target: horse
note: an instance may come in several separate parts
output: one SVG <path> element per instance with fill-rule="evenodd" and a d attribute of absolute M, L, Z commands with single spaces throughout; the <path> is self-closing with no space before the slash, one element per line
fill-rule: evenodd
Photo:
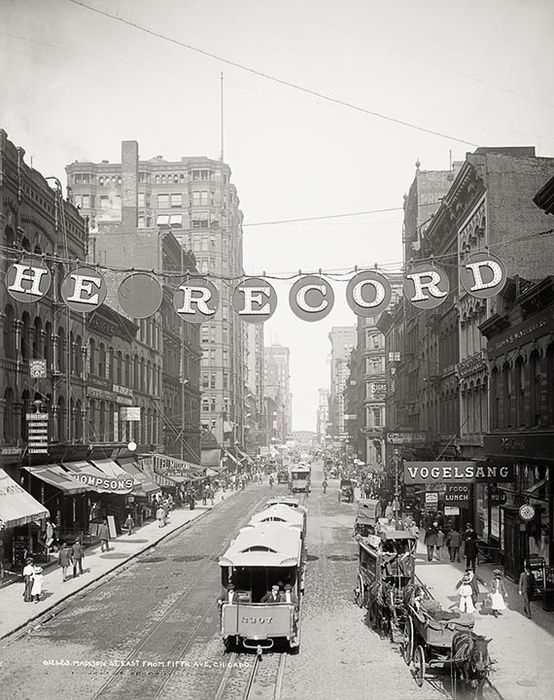
<path fill-rule="evenodd" d="M 368 587 L 367 604 L 369 620 L 375 620 L 376 626 L 379 633 L 386 633 L 390 628 L 392 612 L 391 605 L 391 596 L 393 593 L 393 587 L 385 581 L 375 581 Z"/>
<path fill-rule="evenodd" d="M 455 633 L 452 642 L 452 659 L 455 666 L 455 670 L 459 673 L 462 684 L 471 689 L 475 698 L 481 698 L 484 683 L 488 675 L 491 663 L 488 652 L 488 645 L 492 640 L 468 630 Z"/>

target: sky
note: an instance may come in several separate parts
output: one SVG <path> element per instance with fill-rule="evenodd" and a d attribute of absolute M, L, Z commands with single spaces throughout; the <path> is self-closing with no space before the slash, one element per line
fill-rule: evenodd
<path fill-rule="evenodd" d="M 201 0 L 82 0 L 86 4 L 188 45 L 189 49 L 97 13 L 68 0 L 0 0 L 0 125 L 38 171 L 65 179 L 64 166 L 74 160 L 119 161 L 121 140 L 138 140 L 141 159 L 161 154 L 169 161 L 196 154 L 216 158 L 220 155 L 220 73 L 224 73 L 224 156 L 230 165 L 244 215 L 244 267 L 247 274 L 354 270 L 354 266 L 378 265 L 398 269 L 401 260 L 402 204 L 420 160 L 422 170 L 447 169 L 451 160 L 461 160 L 477 146 L 534 145 L 541 156 L 554 156 L 554 87 L 551 74 L 554 56 L 554 4 L 549 0 L 466 0 L 455 3 L 432 0 L 278 0 Z M 294 430 L 314 430 L 318 389 L 330 386 L 330 328 L 357 322 L 344 299 L 345 282 L 333 281 L 336 299 L 332 313 L 319 323 L 298 320 L 288 306 L 289 281 L 276 283 L 279 303 L 275 316 L 265 325 L 266 344 L 277 342 L 290 347 Z M 259 225 L 264 222 L 397 208 L 389 212 L 285 224 Z M 318 96 L 272 80 L 268 76 L 309 89 Z M 323 96 L 347 102 L 350 106 L 333 103 Z"/>

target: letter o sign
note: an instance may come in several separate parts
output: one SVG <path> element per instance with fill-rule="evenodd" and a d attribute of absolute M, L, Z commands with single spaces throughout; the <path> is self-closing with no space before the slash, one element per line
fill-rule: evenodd
<path fill-rule="evenodd" d="M 392 294 L 391 286 L 389 282 L 384 276 L 379 273 L 371 271 L 363 271 L 351 278 L 347 286 L 346 294 L 347 302 L 356 315 L 364 317 L 368 317 L 377 315 L 386 310 L 390 302 Z"/>
<path fill-rule="evenodd" d="M 92 267 L 79 267 L 70 272 L 65 276 L 61 286 L 61 295 L 66 305 L 72 310 L 79 313 L 86 313 L 91 312 L 98 308 L 105 300 L 107 293 L 107 286 L 104 277 Z"/>
<path fill-rule="evenodd" d="M 310 275 L 301 278 L 294 283 L 289 292 L 289 304 L 294 314 L 301 319 L 310 322 L 318 321 L 326 317 L 332 310 L 334 303 L 334 292 L 331 285 L 326 280 L 319 276 L 315 275 Z"/>
<path fill-rule="evenodd" d="M 219 292 L 216 286 L 210 281 L 206 279 L 197 277 L 199 278 L 191 278 L 181 283 L 174 294 L 173 302 L 176 313 L 183 319 L 190 322 L 200 324 L 213 319 L 218 308 L 219 302 Z"/>

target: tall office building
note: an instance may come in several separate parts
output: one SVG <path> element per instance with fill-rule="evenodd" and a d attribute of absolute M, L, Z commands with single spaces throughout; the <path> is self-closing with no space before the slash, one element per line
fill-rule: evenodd
<path fill-rule="evenodd" d="M 339 327 L 332 327 L 329 337 L 331 344 L 331 371 L 329 417 L 331 436 L 341 438 L 346 438 L 345 419 L 345 411 L 344 390 L 350 373 L 349 364 L 350 354 L 356 343 L 356 336 L 357 330 L 355 326 Z"/>
<path fill-rule="evenodd" d="M 318 389 L 318 406 L 316 416 L 316 437 L 318 442 L 323 442 L 327 434 L 328 421 L 329 417 L 329 389 Z"/>
<path fill-rule="evenodd" d="M 265 348 L 265 359 L 264 376 L 266 396 L 270 397 L 276 405 L 274 418 L 276 422 L 276 438 L 283 443 L 292 433 L 292 395 L 290 391 L 290 351 L 288 347 L 276 344 Z"/>
<path fill-rule="evenodd" d="M 230 182 L 231 170 L 226 163 L 204 157 L 183 157 L 177 161 L 167 161 L 161 155 L 147 160 L 139 160 L 138 193 L 137 229 L 157 227 L 172 233 L 185 251 L 193 251 L 199 272 L 204 275 L 211 275 L 220 292 L 220 306 L 213 320 L 201 326 L 202 359 L 201 364 L 201 424 L 214 434 L 220 445 L 230 447 L 244 444 L 245 387 L 246 383 L 246 329 L 230 303 L 235 280 L 243 274 L 243 251 L 242 215 L 235 186 Z M 100 221 L 120 220 L 125 187 L 121 164 L 103 161 L 99 163 L 73 163 L 66 168 L 71 199 L 81 210 L 81 215 L 89 217 L 94 248 L 94 233 Z M 91 256 L 103 263 L 92 249 Z"/>

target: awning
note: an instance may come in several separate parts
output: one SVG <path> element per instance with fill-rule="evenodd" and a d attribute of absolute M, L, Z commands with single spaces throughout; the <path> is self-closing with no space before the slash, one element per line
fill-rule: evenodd
<path fill-rule="evenodd" d="M 156 483 L 152 482 L 145 473 L 140 470 L 134 458 L 122 458 L 118 460 L 118 464 L 138 482 L 133 489 L 133 494 L 140 496 L 151 494 L 160 491 L 160 486 Z"/>
<path fill-rule="evenodd" d="M 128 473 L 114 461 L 111 459 L 101 459 L 99 460 L 95 460 L 91 463 L 101 471 L 107 476 L 116 478 L 121 477 L 127 477 Z"/>
<path fill-rule="evenodd" d="M 225 455 L 229 458 L 238 466 L 239 464 L 239 460 L 230 452 L 226 449 L 224 449 Z"/>
<path fill-rule="evenodd" d="M 57 465 L 47 465 L 43 466 L 34 466 L 22 467 L 33 476 L 67 494 L 77 494 L 86 492 L 88 489 L 83 483 L 74 478 Z"/>
<path fill-rule="evenodd" d="M 3 523 L 4 527 L 14 527 L 34 521 L 45 519 L 50 515 L 48 510 L 12 479 L 8 475 L 3 469 L 0 469 L 0 519 Z"/>
<path fill-rule="evenodd" d="M 70 472 L 77 480 L 81 481 L 87 486 L 89 490 L 101 493 L 108 493 L 129 494 L 135 485 L 135 479 L 127 472 L 116 464 L 111 460 L 98 460 L 93 464 L 84 461 L 76 462 L 62 463 L 62 466 Z"/>
<path fill-rule="evenodd" d="M 235 449 L 237 453 L 241 458 L 240 462 L 245 460 L 249 461 L 253 461 L 251 457 L 244 452 L 244 451 L 237 447 Z"/>

